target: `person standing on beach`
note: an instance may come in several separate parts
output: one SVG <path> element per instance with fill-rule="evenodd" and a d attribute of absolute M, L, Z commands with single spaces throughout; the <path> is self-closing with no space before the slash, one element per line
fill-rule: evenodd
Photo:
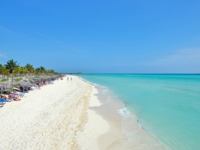
<path fill-rule="evenodd" d="M 38 84 L 39 90 L 41 86 L 41 85 L 40 81 Z"/>
<path fill-rule="evenodd" d="M 71 79 L 72 81 L 72 76 Z"/>

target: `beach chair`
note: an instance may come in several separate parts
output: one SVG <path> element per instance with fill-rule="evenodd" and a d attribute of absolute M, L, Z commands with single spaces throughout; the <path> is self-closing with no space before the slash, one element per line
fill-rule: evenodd
<path fill-rule="evenodd" d="M 25 93 L 21 93 L 20 95 L 19 93 L 20 97 L 22 97 L 26 94 Z"/>
<path fill-rule="evenodd" d="M 0 98 L 0 107 L 3 107 L 6 102 L 6 99 L 4 99 Z"/>
<path fill-rule="evenodd" d="M 7 95 L 11 93 L 11 91 L 10 90 L 6 90 L 2 92 L 4 93 L 3 94 Z"/>
<path fill-rule="evenodd" d="M 25 93 L 21 93 L 17 94 L 18 93 L 13 93 L 13 97 L 22 97 L 26 94 Z"/>
<path fill-rule="evenodd" d="M 13 91 L 17 91 L 20 92 L 20 89 L 16 87 L 13 87 Z"/>
<path fill-rule="evenodd" d="M 2 97 L 0 99 L 5 99 L 7 101 L 5 102 L 10 102 L 14 100 L 10 99 L 9 100 L 9 95 L 7 94 L 1 94 L 0 96 Z"/>

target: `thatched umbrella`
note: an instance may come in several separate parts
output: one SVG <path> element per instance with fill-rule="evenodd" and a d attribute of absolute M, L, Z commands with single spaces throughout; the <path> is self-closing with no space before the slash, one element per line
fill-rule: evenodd
<path fill-rule="evenodd" d="M 2 93 L 4 88 L 2 83 L 0 83 L 0 93 Z"/>
<path fill-rule="evenodd" d="M 12 86 L 10 82 L 3 82 L 5 83 L 1 83 L 0 86 L 0 91 L 1 93 L 6 90 L 11 90 L 12 88 Z"/>
<path fill-rule="evenodd" d="M 23 80 L 19 82 L 20 86 L 24 87 L 23 88 L 23 93 L 25 89 L 25 87 L 29 87 L 33 85 L 28 81 L 27 80 Z"/>
<path fill-rule="evenodd" d="M 33 80 L 37 83 L 41 81 L 41 79 L 39 78 L 35 78 L 31 79 Z"/>
<path fill-rule="evenodd" d="M 32 85 L 29 81 L 25 80 L 23 80 L 18 83 L 22 86 L 26 86 L 27 87 L 32 86 Z"/>
<path fill-rule="evenodd" d="M 20 84 L 20 82 L 13 82 L 13 86 L 19 86 Z"/>
<path fill-rule="evenodd" d="M 35 80 L 33 79 L 29 79 L 30 84 L 31 83 L 35 83 Z"/>

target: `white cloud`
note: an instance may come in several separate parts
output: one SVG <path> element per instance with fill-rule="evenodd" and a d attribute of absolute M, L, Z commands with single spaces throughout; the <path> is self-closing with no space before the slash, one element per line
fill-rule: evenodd
<path fill-rule="evenodd" d="M 168 65 L 198 65 L 196 64 L 200 65 L 200 48 L 190 48 L 186 49 L 183 49 L 175 51 L 174 53 L 167 56 L 165 56 L 163 57 L 148 63 L 150 65 L 155 65 L 159 66 Z"/>
<path fill-rule="evenodd" d="M 165 72 L 188 73 L 199 73 L 200 71 L 200 48 L 186 48 L 188 49 L 184 49 L 173 51 L 175 52 L 166 56 L 161 57 L 155 60 L 148 62 L 145 63 L 145 65 L 151 68 L 154 68 L 156 71 L 161 72 Z"/>
<path fill-rule="evenodd" d="M 57 42 L 61 44 L 63 44 L 61 41 L 57 40 L 46 35 L 38 32 L 34 32 L 34 31 L 32 32 L 38 35 L 42 36 L 51 40 Z"/>
<path fill-rule="evenodd" d="M 5 50 L 0 49 L 0 58 L 7 58 L 5 52 Z"/>
<path fill-rule="evenodd" d="M 4 53 L 0 53 L 0 58 L 6 58 L 6 55 Z"/>
<path fill-rule="evenodd" d="M 68 45 L 67 45 L 60 41 L 56 39 L 50 37 L 44 34 L 38 32 L 32 31 L 33 33 L 44 37 L 52 41 L 59 43 L 61 45 L 63 45 L 61 46 L 67 49 L 65 50 L 71 50 L 83 53 L 91 53 L 89 51 L 81 50 Z"/>
<path fill-rule="evenodd" d="M 12 33 L 12 31 L 4 27 L 0 26 L 0 30 L 8 33 Z"/>

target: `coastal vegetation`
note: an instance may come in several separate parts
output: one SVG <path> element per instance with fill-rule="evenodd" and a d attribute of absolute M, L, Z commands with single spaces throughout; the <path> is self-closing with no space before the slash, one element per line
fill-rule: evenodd
<path fill-rule="evenodd" d="M 45 69 L 45 67 L 41 66 L 42 67 L 35 68 L 29 63 L 24 66 L 20 66 L 17 61 L 16 61 L 12 59 L 10 60 L 4 65 L 0 64 L 0 76 L 1 74 L 2 78 L 13 77 L 18 77 L 18 78 L 14 80 L 20 80 L 18 81 L 22 80 L 19 78 L 22 76 L 26 76 L 39 75 L 44 74 L 48 75 L 51 74 L 55 74 L 54 70 L 50 69 Z"/>
<path fill-rule="evenodd" d="M 20 85 L 27 86 L 27 87 L 33 84 L 43 82 L 54 80 L 64 76 L 64 74 L 53 72 L 55 71 L 51 69 L 47 69 L 43 66 L 41 66 L 37 68 L 35 68 L 29 63 L 24 66 L 20 66 L 18 62 L 12 59 L 11 59 L 4 65 L 0 64 L 0 92 L 1 94 L 2 90 L 7 90 L 5 89 L 11 90 L 15 87 L 19 86 Z"/>

